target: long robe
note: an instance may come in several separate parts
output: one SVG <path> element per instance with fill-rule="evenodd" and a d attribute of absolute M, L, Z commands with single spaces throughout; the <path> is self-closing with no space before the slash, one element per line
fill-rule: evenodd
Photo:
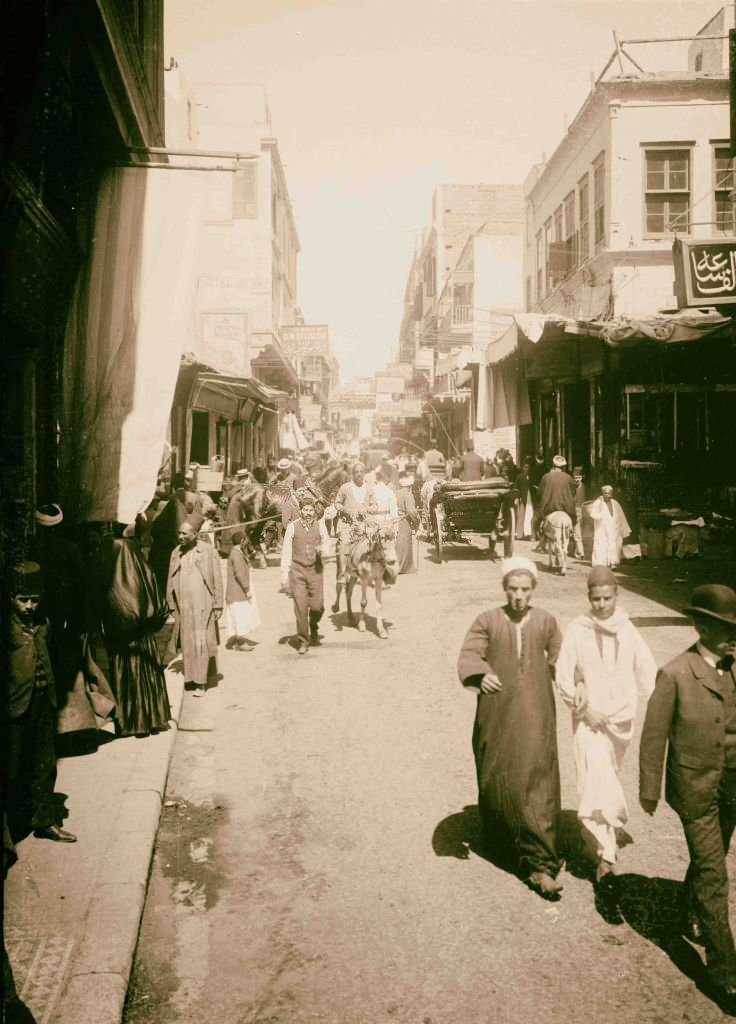
<path fill-rule="evenodd" d="M 518 846 L 521 871 L 528 874 L 538 871 L 555 876 L 560 868 L 555 837 L 560 810 L 560 786 L 557 748 L 555 704 L 550 669 L 559 652 L 561 637 L 555 618 L 541 609 L 531 608 L 523 618 L 520 652 L 518 631 L 503 607 L 480 613 L 465 636 L 458 662 L 458 675 L 465 686 L 478 687 L 483 674 L 494 672 L 504 685 L 500 692 L 478 694 L 472 744 L 476 765 L 479 809 L 485 828 L 491 836 L 501 827 Z"/>
<path fill-rule="evenodd" d="M 112 683 L 116 701 L 116 729 L 119 736 L 142 735 L 167 729 L 171 714 L 164 672 L 157 649 L 156 636 L 166 619 L 165 604 L 153 572 L 143 556 L 137 541 L 130 539 L 112 540 L 103 592 L 101 612 Z"/>
<path fill-rule="evenodd" d="M 620 503 L 612 498 L 610 509 L 601 496 L 590 505 L 590 515 L 594 522 L 594 535 L 592 557 L 592 566 L 616 566 L 620 563 L 622 556 L 623 540 L 630 535 L 631 530 Z"/>
<path fill-rule="evenodd" d="M 413 494 L 408 487 L 400 487 L 396 495 L 399 518 L 397 529 L 396 548 L 399 574 L 413 572 L 415 568 L 413 554 L 413 530 L 417 527 L 419 519 Z"/>
<path fill-rule="evenodd" d="M 182 653 L 185 682 L 206 686 L 210 659 L 216 657 L 219 641 L 219 633 L 216 613 L 223 609 L 223 594 L 219 558 L 212 546 L 198 539 L 193 547 L 185 551 L 178 547 L 172 552 L 167 589 L 167 605 L 174 610 L 175 621 L 169 649 L 171 655 L 180 648 Z"/>
<path fill-rule="evenodd" d="M 648 699 L 654 689 L 657 667 L 651 652 L 624 610 L 618 608 L 608 620 L 598 620 L 587 614 L 577 617 L 567 628 L 557 664 L 556 683 L 564 702 L 573 707 L 576 683 L 583 681 L 590 707 L 608 717 L 607 726 L 594 731 L 580 718 L 573 719 L 573 743 L 580 800 L 578 816 L 598 842 L 598 854 L 611 863 L 617 858 L 615 830 L 628 820 L 628 808 L 619 773 L 624 755 L 633 736 L 638 696 Z"/>

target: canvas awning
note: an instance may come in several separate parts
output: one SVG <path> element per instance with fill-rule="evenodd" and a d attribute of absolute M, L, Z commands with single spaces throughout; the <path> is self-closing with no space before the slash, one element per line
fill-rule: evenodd
<path fill-rule="evenodd" d="M 193 347 L 189 333 L 194 322 L 194 271 L 206 191 L 206 172 L 189 171 L 171 176 L 157 169 L 130 167 L 110 169 L 105 175 L 98 192 L 92 252 L 78 280 L 67 324 L 65 343 L 62 449 L 65 510 L 72 520 L 130 522 L 154 494 L 182 352 Z"/>

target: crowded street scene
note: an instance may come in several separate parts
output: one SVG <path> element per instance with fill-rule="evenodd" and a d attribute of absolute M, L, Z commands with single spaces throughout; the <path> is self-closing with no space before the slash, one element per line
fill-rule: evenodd
<path fill-rule="evenodd" d="M 736 462 L 736 4 L 699 0 L 147 0 L 12 0 L 1 65 L 8 112 L 3 134 L 0 582 L 2 589 L 3 1024 L 591 1024 L 716 1024 L 736 1017 Z"/>

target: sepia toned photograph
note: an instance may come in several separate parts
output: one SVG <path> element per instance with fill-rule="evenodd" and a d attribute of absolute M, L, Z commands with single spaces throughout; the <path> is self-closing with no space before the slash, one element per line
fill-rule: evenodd
<path fill-rule="evenodd" d="M 736 1017 L 736 861 L 730 851 L 736 808 L 736 3 L 713 0 L 5 0 L 0 66 L 0 542 L 3 889 L 2 1024 L 721 1024 Z"/>

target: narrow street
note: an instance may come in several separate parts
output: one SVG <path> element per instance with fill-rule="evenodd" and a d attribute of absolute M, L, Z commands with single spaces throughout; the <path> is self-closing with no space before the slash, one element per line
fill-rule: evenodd
<path fill-rule="evenodd" d="M 676 933 L 673 903 L 688 860 L 679 822 L 663 804 L 652 821 L 637 808 L 637 744 L 629 750 L 624 779 L 631 814 L 617 889 L 624 923 L 612 924 L 596 906 L 591 882 L 569 851 L 562 901 L 548 904 L 486 858 L 479 845 L 474 768 L 470 744 L 475 699 L 461 691 L 454 669 L 459 644 L 475 613 L 501 599 L 499 570 L 474 548 L 454 548 L 440 567 L 421 544 L 419 574 L 401 577 L 384 601 L 391 634 L 387 642 L 347 627 L 344 613 L 323 619 L 324 645 L 301 659 L 286 642 L 292 628 L 291 603 L 278 594 L 278 570 L 272 567 L 254 574 L 264 623 L 256 650 L 248 655 L 221 649 L 221 682 L 198 702 L 187 694 L 174 752 L 125 1018 L 127 1024 L 158 1022 L 382 1024 L 389 1021 L 431 1024 L 525 1024 L 538 1018 L 549 1022 L 689 1021 L 707 1024 L 725 1019 L 719 1008 L 696 988 L 698 956 Z M 691 629 L 674 607 L 688 592 L 687 568 L 672 563 L 659 569 L 670 606 L 636 594 L 640 580 L 622 581 L 621 603 L 636 620 L 660 664 L 692 641 Z M 586 566 L 575 565 L 565 580 L 541 571 L 537 603 L 555 613 L 562 627 L 584 606 Z M 568 716 L 563 708 L 558 718 L 565 836 L 574 836 L 576 798 Z M 333 596 L 332 567 L 328 569 L 327 599 Z M 644 581 L 649 593 L 659 593 L 658 581 Z"/>

